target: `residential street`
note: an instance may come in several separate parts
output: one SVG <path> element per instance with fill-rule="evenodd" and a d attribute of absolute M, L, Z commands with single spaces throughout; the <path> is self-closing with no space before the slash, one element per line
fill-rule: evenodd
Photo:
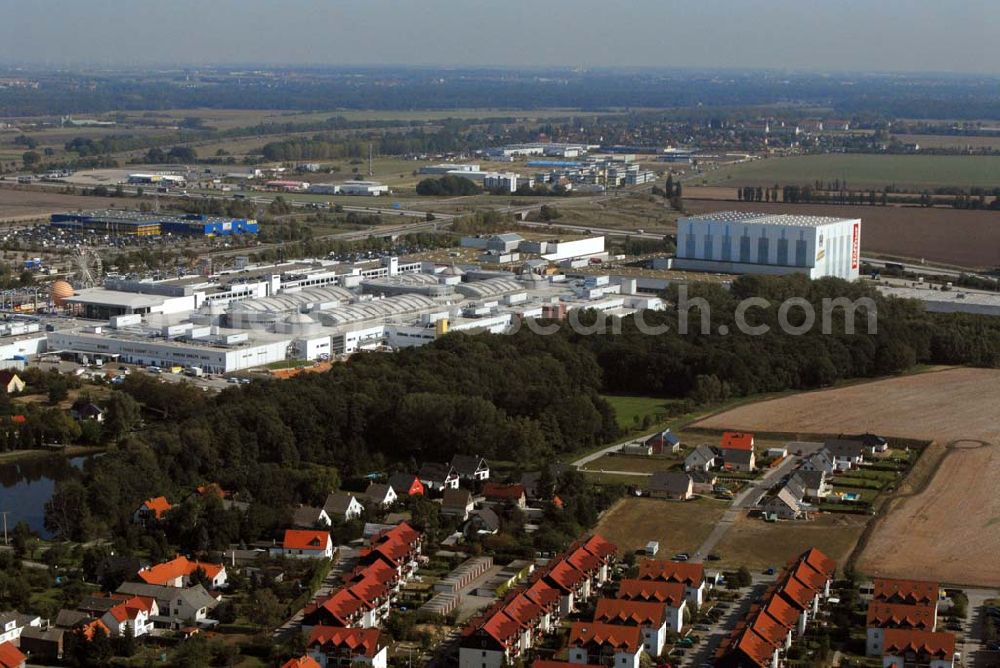
<path fill-rule="evenodd" d="M 710 554 L 736 521 L 750 509 L 756 506 L 761 497 L 783 476 L 791 472 L 798 464 L 801 458 L 797 455 L 791 453 L 780 465 L 764 474 L 761 478 L 753 481 L 733 499 L 731 506 L 725 512 L 701 546 L 692 556 L 692 561 L 699 562 L 704 561 L 705 557 Z M 806 455 L 821 447 L 819 443 L 791 442 L 787 444 L 790 452 L 801 450 Z"/>

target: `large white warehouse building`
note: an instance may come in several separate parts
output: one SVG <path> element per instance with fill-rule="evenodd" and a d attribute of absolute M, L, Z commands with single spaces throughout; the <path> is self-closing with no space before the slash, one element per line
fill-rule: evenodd
<path fill-rule="evenodd" d="M 677 255 L 674 265 L 677 269 L 726 273 L 784 274 L 803 273 L 814 279 L 829 276 L 852 280 L 859 278 L 861 219 L 746 212 L 716 212 L 678 220 Z"/>

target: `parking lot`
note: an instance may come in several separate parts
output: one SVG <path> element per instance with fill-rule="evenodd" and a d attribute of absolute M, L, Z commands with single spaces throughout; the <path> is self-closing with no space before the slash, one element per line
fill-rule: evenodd
<path fill-rule="evenodd" d="M 749 610 L 753 602 L 761 598 L 767 588 L 774 580 L 774 576 L 754 575 L 754 584 L 750 587 L 738 591 L 739 598 L 735 601 L 716 603 L 715 607 L 723 612 L 716 622 L 704 621 L 693 626 L 693 635 L 699 636 L 699 642 L 693 647 L 685 651 L 683 656 L 671 655 L 671 663 L 675 666 L 700 668 L 713 666 L 713 654 L 723 640 Z"/>

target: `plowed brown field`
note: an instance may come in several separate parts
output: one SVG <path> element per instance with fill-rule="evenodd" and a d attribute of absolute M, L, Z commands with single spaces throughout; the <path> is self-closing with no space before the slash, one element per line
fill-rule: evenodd
<path fill-rule="evenodd" d="M 1000 474 L 1000 370 L 974 369 L 951 369 L 822 391 L 810 392 L 744 406 L 711 417 L 698 423 L 699 427 L 824 434 L 875 432 L 886 436 L 934 441 L 923 460 L 939 463 L 931 478 L 913 490 L 905 484 L 881 513 L 856 566 L 871 575 L 934 579 L 949 583 L 1000 587 L 1000 496 L 995 489 Z"/>

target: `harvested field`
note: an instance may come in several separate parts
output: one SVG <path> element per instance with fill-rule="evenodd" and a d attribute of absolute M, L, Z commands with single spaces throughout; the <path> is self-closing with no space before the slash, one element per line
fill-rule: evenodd
<path fill-rule="evenodd" d="M 1000 179 L 1000 156 L 936 155 L 833 154 L 819 154 L 761 159 L 722 167 L 706 175 L 697 182 L 704 185 L 742 185 L 765 186 L 796 184 L 809 185 L 818 180 L 829 182 L 837 180 L 847 183 L 849 188 L 863 190 L 894 186 L 899 190 L 918 191 L 944 186 L 993 188 Z"/>
<path fill-rule="evenodd" d="M 714 550 L 722 559 L 715 567 L 737 568 L 745 565 L 753 572 L 759 572 L 771 566 L 780 567 L 810 547 L 816 547 L 835 560 L 841 568 L 847 561 L 866 525 L 869 518 L 859 515 L 824 513 L 809 521 L 791 521 L 768 523 L 758 518 L 742 517 L 730 528 Z"/>
<path fill-rule="evenodd" d="M 932 372 L 823 391 L 810 392 L 744 406 L 711 417 L 697 424 L 701 427 L 830 434 L 872 431 L 886 436 L 934 441 L 896 496 L 883 508 L 856 566 L 865 573 L 901 577 L 926 577 L 950 583 L 984 586 L 1000 586 L 1000 561 L 995 556 L 1000 547 L 1000 498 L 995 491 L 995 481 L 1000 475 L 1000 425 L 995 412 L 1000 403 L 1000 370 L 962 368 Z"/>
<path fill-rule="evenodd" d="M 991 268 L 1000 264 L 1000 216 L 994 211 L 974 211 L 939 208 L 848 206 L 814 204 L 750 203 L 710 199 L 694 201 L 689 195 L 685 200 L 688 211 L 695 214 L 716 211 L 734 210 L 861 218 L 863 222 L 862 231 L 862 250 L 864 254 L 879 253 L 902 258 L 919 259 L 974 268 Z"/>
<path fill-rule="evenodd" d="M 922 148 L 944 148 L 971 149 L 975 150 L 985 148 L 1000 149 L 1000 137 L 992 136 L 933 135 L 929 134 L 897 134 L 892 137 L 906 144 L 917 144 Z"/>
<path fill-rule="evenodd" d="M 618 502 L 604 514 L 594 531 L 616 544 L 624 551 L 640 550 L 652 539 L 660 542 L 660 555 L 669 556 L 680 551 L 695 552 L 707 537 L 723 514 L 728 504 L 714 499 L 703 499 L 685 502 L 658 499 L 629 497 Z"/>
<path fill-rule="evenodd" d="M 99 198 L 76 195 L 66 195 L 55 192 L 48 192 L 0 188 L 0 221 L 7 221 L 26 220 L 34 218 L 42 218 L 51 213 L 56 212 L 79 209 L 98 209 L 108 206 L 108 200 Z"/>

